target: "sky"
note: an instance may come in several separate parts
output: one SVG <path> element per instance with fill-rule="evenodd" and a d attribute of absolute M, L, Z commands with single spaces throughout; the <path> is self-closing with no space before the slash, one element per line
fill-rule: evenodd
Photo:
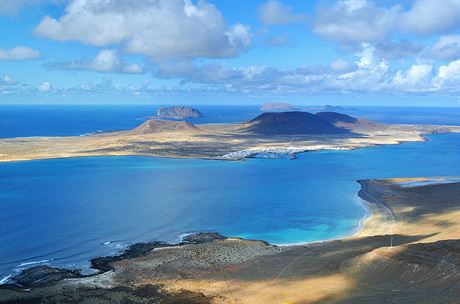
<path fill-rule="evenodd" d="M 295 0 L 197 0 L 0 0 L 0 98 L 2 103 L 23 104 L 150 104 L 259 104 L 269 102 L 286 102 L 294 104 L 421 106 L 460 106 L 460 0 L 371 1 L 361 0 L 328 1 Z"/>

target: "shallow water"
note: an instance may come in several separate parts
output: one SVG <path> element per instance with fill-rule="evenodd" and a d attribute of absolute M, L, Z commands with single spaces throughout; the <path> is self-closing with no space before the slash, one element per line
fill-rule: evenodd
<path fill-rule="evenodd" d="M 265 240 L 277 244 L 295 243 L 336 238 L 350 234 L 355 229 L 365 212 L 356 195 L 359 189 L 356 179 L 371 178 L 425 176 L 447 176 L 460 175 L 460 134 L 429 135 L 429 141 L 367 148 L 351 151 L 322 151 L 300 154 L 296 160 L 282 159 L 253 159 L 236 162 L 197 160 L 163 159 L 144 157 L 100 157 L 44 160 L 0 164 L 0 278 L 22 267 L 29 267 L 35 262 L 67 267 L 87 267 L 89 258 L 114 253 L 128 243 L 150 240 L 178 241 L 180 234 L 211 229 L 226 235 Z"/>

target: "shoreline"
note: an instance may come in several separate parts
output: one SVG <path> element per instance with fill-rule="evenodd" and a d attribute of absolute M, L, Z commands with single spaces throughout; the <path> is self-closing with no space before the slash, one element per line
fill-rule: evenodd
<path fill-rule="evenodd" d="M 357 192 L 356 195 L 356 200 L 360 206 L 364 211 L 364 215 L 360 218 L 356 227 L 352 229 L 347 233 L 341 236 L 336 237 L 328 239 L 319 240 L 313 241 L 302 241 L 294 243 L 290 243 L 280 244 L 267 242 L 268 244 L 279 247 L 303 246 L 314 244 L 330 242 L 351 239 L 358 236 L 360 232 L 364 227 L 366 220 L 371 219 L 373 215 L 373 212 L 370 204 L 366 204 L 365 199 L 361 198 Z M 260 240 L 256 239 L 255 241 L 263 241 L 265 240 Z M 250 239 L 243 239 L 246 240 L 252 240 Z"/>
<path fill-rule="evenodd" d="M 39 284 L 32 286 L 19 286 L 17 281 L 9 282 L 9 279 L 14 279 L 28 273 L 30 271 L 36 269 L 40 272 L 45 271 L 51 271 L 53 275 L 59 276 L 62 274 L 70 273 L 74 275 L 68 278 L 75 279 L 84 279 L 93 278 L 107 273 L 113 271 L 113 267 L 110 264 L 117 261 L 128 260 L 134 258 L 140 257 L 146 254 L 160 250 L 178 248 L 185 245 L 197 244 L 201 244 L 215 240 L 232 239 L 242 239 L 237 237 L 230 237 L 224 236 L 216 232 L 208 231 L 210 232 L 197 232 L 180 234 L 184 237 L 178 242 L 174 243 L 170 243 L 162 241 L 148 241 L 129 244 L 123 249 L 116 254 L 112 255 L 95 257 L 89 260 L 90 265 L 89 269 L 93 270 L 95 273 L 86 274 L 82 274 L 82 268 L 77 269 L 62 267 L 57 267 L 51 266 L 45 263 L 32 266 L 28 268 L 21 269 L 20 271 L 11 273 L 0 279 L 0 290 L 9 290 L 20 291 L 38 287 L 49 286 L 49 282 L 44 285 Z M 60 278 L 56 280 L 52 279 L 52 284 L 56 284 L 62 281 L 66 278 Z M 246 240 L 249 241 L 258 241 L 260 240 Z M 259 242 L 269 243 L 261 240 Z"/>
<path fill-rule="evenodd" d="M 361 187 L 356 196 L 365 212 L 354 229 L 345 235 L 328 239 L 312 241 L 303 241 L 296 243 L 276 244 L 260 239 L 250 239 L 234 236 L 227 236 L 214 231 L 202 231 L 183 233 L 178 236 L 178 242 L 168 242 L 156 240 L 128 244 L 116 254 L 108 256 L 101 256 L 93 258 L 88 261 L 90 265 L 88 269 L 95 272 L 88 274 L 82 274 L 82 268 L 53 267 L 46 263 L 41 263 L 9 274 L 3 278 L 0 278 L 0 289 L 6 289 L 19 290 L 22 288 L 14 284 L 16 283 L 7 281 L 21 275 L 31 269 L 36 268 L 43 268 L 44 270 L 53 269 L 60 273 L 71 272 L 76 275 L 72 278 L 82 278 L 80 279 L 95 277 L 114 270 L 110 265 L 112 262 L 135 258 L 158 250 L 176 248 L 186 245 L 195 244 L 199 244 L 221 239 L 237 239 L 250 242 L 262 242 L 269 246 L 285 248 L 313 245 L 350 239 L 358 237 L 360 232 L 364 229 L 366 221 L 371 219 L 376 211 L 371 208 L 371 203 L 366 201 L 360 194 L 363 189 L 362 180 L 357 180 Z M 36 262 L 29 262 L 34 264 Z"/>
<path fill-rule="evenodd" d="M 273 148 L 273 147 L 249 149 L 231 152 L 220 156 L 203 156 L 151 154 L 147 153 L 120 153 L 98 154 L 84 154 L 40 157 L 22 158 L 18 159 L 12 158 L 5 159 L 0 156 L 0 163 L 15 163 L 35 161 L 46 160 L 55 160 L 92 157 L 144 157 L 164 159 L 170 159 L 189 160 L 193 159 L 200 160 L 223 161 L 243 161 L 254 158 L 258 158 L 257 154 L 272 154 L 280 157 L 285 156 L 291 157 L 291 160 L 295 160 L 296 156 L 303 153 L 327 151 L 351 151 L 361 149 L 391 145 L 398 145 L 407 143 L 428 141 L 426 135 L 432 135 L 456 133 L 460 133 L 460 129 L 452 131 L 440 132 L 421 133 L 417 139 L 398 140 L 390 143 L 389 142 L 361 144 L 358 146 L 330 146 L 314 147 L 310 146 L 304 147 Z M 0 146 L 3 139 L 0 137 Z M 43 139 L 43 137 L 36 137 L 39 139 Z M 14 139 L 24 139 L 22 137 Z"/>
<path fill-rule="evenodd" d="M 275 246 L 266 242 L 225 237 L 215 233 L 199 233 L 185 236 L 183 241 L 173 245 L 157 242 L 134 244 L 123 254 L 93 260 L 93 264 L 103 269 L 100 273 L 83 277 L 71 272 L 47 268 L 37 269 L 22 278 L 23 286 L 0 286 L 0 301 L 10 304 L 28 300 L 39 303 L 45 298 L 53 303 L 65 301 L 70 304 L 79 303 L 85 299 L 96 300 L 102 297 L 116 303 L 121 298 L 136 304 L 145 303 L 147 297 L 155 299 L 183 299 L 177 303 L 210 304 L 287 302 L 292 303 L 382 303 L 382 298 L 392 303 L 454 303 L 460 289 L 458 282 L 460 274 L 460 256 L 455 254 L 460 251 L 460 207 L 457 202 L 460 191 L 460 180 L 444 184 L 442 178 L 418 178 L 361 179 L 361 199 L 369 213 L 361 220 L 362 228 L 347 237 L 299 245 Z M 442 182 L 405 188 L 400 182 L 417 182 L 424 179 Z M 370 202 L 362 198 L 372 198 Z"/>
<path fill-rule="evenodd" d="M 204 160 L 227 161 L 242 161 L 247 159 L 256 158 L 257 154 L 272 154 L 282 156 L 289 156 L 293 155 L 294 157 L 298 154 L 322 151 L 350 151 L 365 148 L 388 145 L 397 145 L 410 142 L 421 142 L 426 141 L 423 135 L 436 134 L 458 133 L 456 132 L 448 132 L 444 133 L 427 133 L 421 135 L 422 139 L 396 141 L 395 143 L 371 143 L 354 147 L 355 146 L 335 146 L 313 147 L 309 146 L 301 147 L 276 148 L 272 147 L 262 148 L 255 148 L 235 151 L 227 153 L 223 155 L 210 157 L 202 156 L 173 155 L 171 156 L 159 154 L 139 153 L 119 153 L 76 155 L 46 156 L 47 157 L 13 158 L 2 159 L 0 156 L 0 163 L 8 163 L 23 162 L 41 160 L 64 159 L 76 158 L 93 157 L 139 156 L 144 157 L 172 159 L 193 159 Z M 42 139 L 42 137 L 35 137 L 38 139 Z"/>
<path fill-rule="evenodd" d="M 426 135 L 444 133 L 460 133 L 460 126 L 432 125 L 379 125 L 373 128 L 363 129 L 355 127 L 350 134 L 317 134 L 275 135 L 259 134 L 240 131 L 244 124 L 199 124 L 196 128 L 180 130 L 160 129 L 150 133 L 139 133 L 136 129 L 123 131 L 105 132 L 82 136 L 20 137 L 10 138 L 0 138 L 0 162 L 16 162 L 43 159 L 55 159 L 79 157 L 110 156 L 142 156 L 183 159 L 223 160 L 232 161 L 254 157 L 258 154 L 265 154 L 288 155 L 295 159 L 296 154 L 314 151 L 351 150 L 382 145 L 395 145 L 407 142 L 415 142 L 426 141 Z"/>

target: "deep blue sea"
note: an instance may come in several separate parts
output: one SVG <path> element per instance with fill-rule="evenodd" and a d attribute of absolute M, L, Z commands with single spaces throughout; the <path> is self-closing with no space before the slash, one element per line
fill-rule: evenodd
<path fill-rule="evenodd" d="M 142 157 L 98 157 L 43 160 L 0 164 L 0 279 L 17 270 L 39 263 L 57 266 L 87 269 L 89 258 L 113 254 L 128 244 L 148 240 L 178 241 L 183 234 L 199 231 L 216 231 L 225 235 L 264 240 L 277 244 L 286 244 L 322 240 L 346 236 L 355 231 L 366 212 L 357 196 L 359 186 L 356 179 L 395 177 L 460 175 L 460 134 L 428 135 L 428 141 L 366 148 L 352 151 L 322 151 L 300 154 L 296 160 L 282 159 L 252 159 L 236 162 L 169 159 Z M 1 132 L 3 137 L 51 135 L 75 135 L 104 130 L 126 129 L 140 124 L 145 116 L 152 115 L 152 108 L 145 106 L 114 107 L 102 106 L 16 106 L 6 107 L 1 108 Z M 397 109 L 391 108 L 368 108 L 359 110 L 362 115 L 386 122 L 458 124 L 459 116 L 457 109 L 435 108 L 428 110 L 424 108 Z M 230 122 L 247 120 L 258 114 L 258 107 L 209 107 L 198 107 L 206 116 L 201 122 Z"/>

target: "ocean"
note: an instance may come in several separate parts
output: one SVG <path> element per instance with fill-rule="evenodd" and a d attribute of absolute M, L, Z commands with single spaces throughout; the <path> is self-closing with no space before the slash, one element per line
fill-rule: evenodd
<path fill-rule="evenodd" d="M 6 163 L 0 164 L 0 279 L 24 268 L 39 264 L 82 269 L 89 273 L 89 258 L 114 254 L 131 243 L 153 240 L 176 242 L 185 234 L 200 231 L 214 231 L 230 236 L 264 240 L 276 244 L 289 244 L 331 239 L 347 236 L 356 231 L 366 212 L 357 195 L 359 188 L 358 179 L 373 178 L 426 176 L 460 176 L 460 134 L 437 134 L 427 136 L 428 141 L 365 148 L 352 151 L 319 151 L 300 154 L 296 160 L 281 159 L 251 159 L 233 162 L 202 160 L 169 159 L 127 156 L 56 159 Z M 79 135 L 93 132 L 132 128 L 153 113 L 152 107 L 142 106 L 1 106 L 1 137 L 57 135 Z M 460 124 L 458 110 L 446 108 L 362 108 L 352 110 L 361 116 L 394 123 Z M 199 108 L 206 115 L 199 122 L 233 122 L 247 120 L 259 114 L 258 107 L 247 106 L 231 107 L 204 106 Z"/>

